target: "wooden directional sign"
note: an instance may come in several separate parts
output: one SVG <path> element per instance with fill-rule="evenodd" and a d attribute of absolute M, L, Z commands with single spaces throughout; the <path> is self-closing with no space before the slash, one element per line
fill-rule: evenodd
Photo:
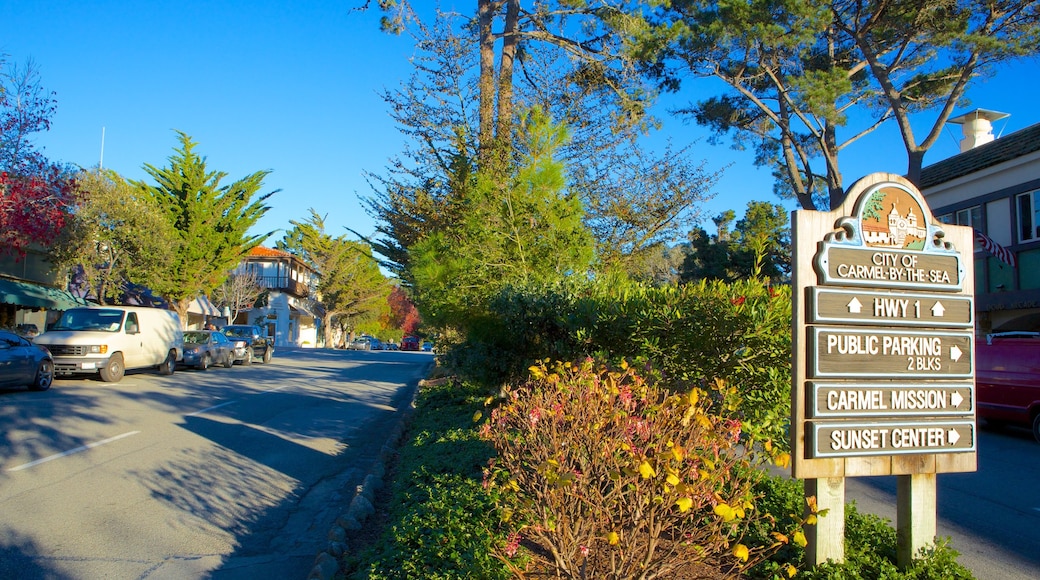
<path fill-rule="evenodd" d="M 856 423 L 846 422 L 814 424 L 812 438 L 816 457 L 868 456 L 877 455 L 894 455 L 920 453 L 939 453 L 972 451 L 976 450 L 975 427 L 974 421 L 953 421 L 947 422 L 924 421 L 920 422 L 880 423 Z"/>
<path fill-rule="evenodd" d="M 905 177 L 889 174 L 872 174 L 853 184 L 841 206 L 829 212 L 798 211 L 792 216 L 793 268 L 793 344 L 795 351 L 792 379 L 792 473 L 800 478 L 975 471 L 974 310 L 973 232 L 969 227 L 942 224 L 933 218 L 921 193 Z M 898 463 L 893 457 L 912 454 L 933 456 L 915 463 Z"/>
<path fill-rule="evenodd" d="M 902 293 L 850 290 L 814 287 L 810 289 L 809 314 L 809 323 L 839 323 L 902 326 L 971 328 L 974 324 L 974 305 L 971 296 L 911 293 Z"/>
<path fill-rule="evenodd" d="M 973 332 L 954 332 L 894 330 L 881 330 L 856 328 L 812 327 L 810 347 L 814 356 L 809 374 L 813 378 L 921 378 L 936 379 L 973 377 Z"/>
<path fill-rule="evenodd" d="M 864 382 L 853 383 L 845 382 L 824 382 L 814 381 L 810 383 L 811 394 L 809 418 L 881 417 L 886 418 L 957 416 L 970 417 L 974 412 L 973 382 L 949 382 L 948 383 L 904 381 L 890 383 Z"/>

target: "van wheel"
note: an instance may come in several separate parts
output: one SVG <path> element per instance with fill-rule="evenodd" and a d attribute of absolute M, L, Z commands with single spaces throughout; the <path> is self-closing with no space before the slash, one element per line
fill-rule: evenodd
<path fill-rule="evenodd" d="M 271 360 L 273 355 L 272 354 L 270 347 L 264 351 L 263 358 L 263 363 L 269 363 Z"/>
<path fill-rule="evenodd" d="M 174 373 L 176 366 L 176 358 L 175 351 L 170 350 L 164 362 L 159 365 L 159 373 L 162 375 L 171 375 Z"/>
<path fill-rule="evenodd" d="M 119 382 L 123 377 L 125 373 L 125 368 L 122 355 L 119 352 L 111 356 L 106 365 L 98 371 L 103 382 Z"/>
<path fill-rule="evenodd" d="M 49 360 L 45 360 L 41 362 L 33 383 L 29 386 L 30 390 L 37 391 L 44 391 L 50 388 L 53 381 L 54 373 L 53 362 Z"/>
<path fill-rule="evenodd" d="M 1033 419 L 1032 428 L 1032 432 L 1035 440 L 1040 442 L 1040 412 Z"/>

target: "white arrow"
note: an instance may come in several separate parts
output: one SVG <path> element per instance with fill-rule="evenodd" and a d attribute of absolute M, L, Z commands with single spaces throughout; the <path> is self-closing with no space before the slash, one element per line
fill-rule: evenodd
<path fill-rule="evenodd" d="M 960 403 L 964 400 L 962 396 L 957 392 L 955 390 L 951 396 L 951 402 L 954 408 L 959 407 Z"/>
<path fill-rule="evenodd" d="M 956 430 L 952 428 L 949 430 L 948 437 L 951 445 L 955 445 L 959 441 L 960 437 Z"/>
<path fill-rule="evenodd" d="M 959 361 L 959 359 L 963 353 L 956 345 L 950 347 L 950 355 L 951 359 L 955 362 Z"/>
<path fill-rule="evenodd" d="M 854 297 L 847 305 L 847 307 L 850 313 L 857 314 L 861 312 L 862 304 L 858 300 L 858 298 Z"/>
<path fill-rule="evenodd" d="M 931 310 L 933 317 L 943 317 L 945 309 L 940 302 L 937 301 L 933 306 Z"/>

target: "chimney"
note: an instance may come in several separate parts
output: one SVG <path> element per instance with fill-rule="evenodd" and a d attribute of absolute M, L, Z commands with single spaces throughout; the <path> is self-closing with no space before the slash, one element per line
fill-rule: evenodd
<path fill-rule="evenodd" d="M 1009 114 L 985 109 L 977 109 L 963 115 L 949 119 L 947 122 L 953 124 L 961 124 L 964 137 L 960 143 L 960 149 L 962 153 L 994 140 L 995 138 L 992 132 L 992 122 L 1009 117 Z"/>

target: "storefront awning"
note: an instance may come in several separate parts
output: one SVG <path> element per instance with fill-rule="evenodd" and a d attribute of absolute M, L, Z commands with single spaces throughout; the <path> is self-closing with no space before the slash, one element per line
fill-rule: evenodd
<path fill-rule="evenodd" d="M 12 304 L 30 308 L 42 308 L 56 310 L 66 310 L 74 307 L 87 305 L 86 301 L 75 297 L 66 291 L 52 287 L 33 283 L 0 278 L 0 303 Z"/>

